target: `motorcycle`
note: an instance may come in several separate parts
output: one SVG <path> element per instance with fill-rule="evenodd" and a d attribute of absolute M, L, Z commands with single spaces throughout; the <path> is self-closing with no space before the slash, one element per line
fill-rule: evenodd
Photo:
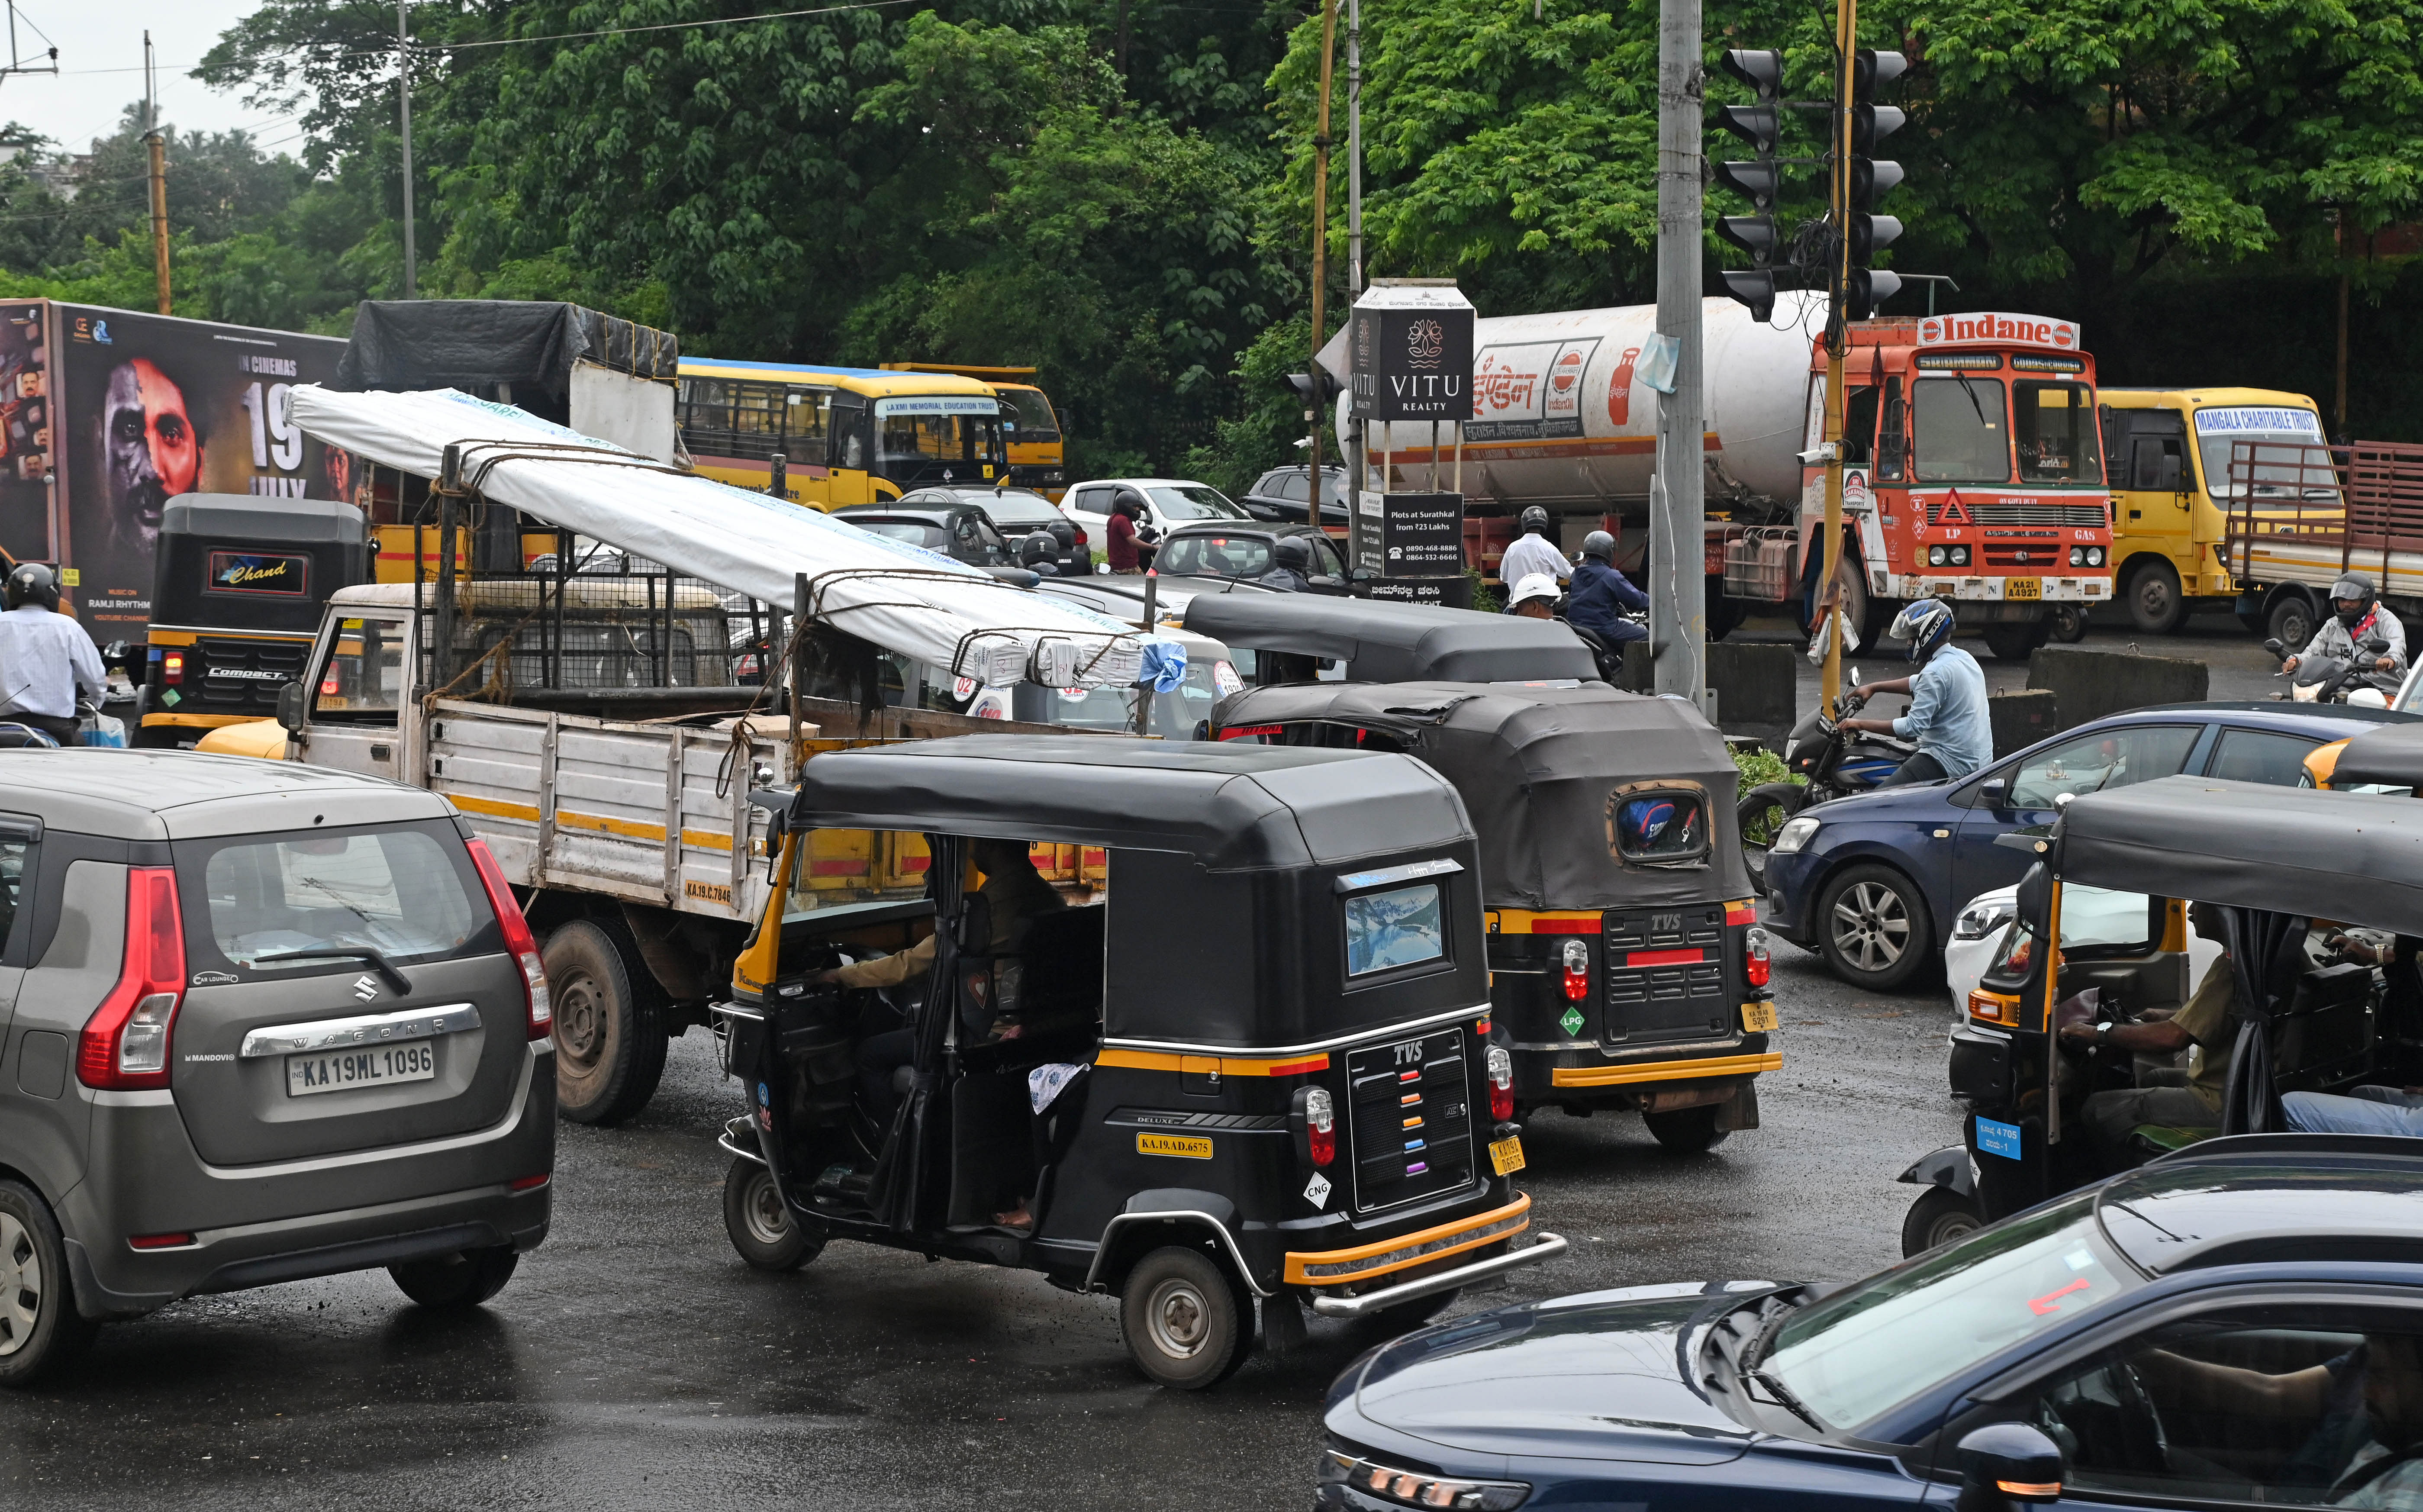
<path fill-rule="evenodd" d="M 1600 672 L 1601 679 L 1617 688 L 1623 687 L 1623 645 L 1630 642 L 1612 642 L 1596 632 L 1582 626 L 1572 624 L 1563 614 L 1563 602 L 1560 598 L 1557 606 L 1556 616 L 1560 623 L 1565 623 L 1592 653 Z M 1630 612 L 1622 616 L 1624 620 L 1640 626 L 1645 635 L 1648 617 L 1645 612 Z"/>
<path fill-rule="evenodd" d="M 2293 678 L 2288 694 L 2275 693 L 2272 696 L 2300 703 L 2342 704 L 2352 707 L 2388 708 L 2388 695 L 2397 687 L 2397 674 L 2380 674 L 2370 670 L 2389 650 L 2386 640 L 2369 636 L 2356 646 L 2356 659 L 2319 655 L 2302 656 L 2292 673 L 2284 665 L 2293 654 L 2276 638 L 2265 640 L 2263 647 L 2283 661 L 2283 671 L 2275 675 Z M 2378 679 L 2384 677 L 2391 678 L 2385 690 Z"/>
<path fill-rule="evenodd" d="M 1787 820 L 1807 806 L 1876 788 L 1917 751 L 1914 742 L 1870 731 L 1846 732 L 1820 708 L 1802 718 L 1787 738 L 1782 759 L 1788 772 L 1807 781 L 1761 784 L 1738 800 L 1737 818 L 1747 868 L 1759 892 L 1765 893 L 1767 847 Z M 1846 693 L 1840 718 L 1856 717 L 1867 700 Z M 1856 685 L 1860 675 L 1854 666 L 1849 676 Z"/>

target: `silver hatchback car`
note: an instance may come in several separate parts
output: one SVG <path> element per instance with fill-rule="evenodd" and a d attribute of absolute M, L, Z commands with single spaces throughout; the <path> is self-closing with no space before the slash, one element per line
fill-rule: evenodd
<path fill-rule="evenodd" d="M 549 1228 L 555 1090 L 547 992 L 532 936 L 495 862 L 437 796 L 374 779 L 296 765 L 166 751 L 0 752 L 0 1386 L 27 1384 L 87 1344 L 99 1320 L 135 1316 L 183 1297 L 385 1265 L 406 1295 L 425 1306 L 471 1306 L 492 1297 Z"/>

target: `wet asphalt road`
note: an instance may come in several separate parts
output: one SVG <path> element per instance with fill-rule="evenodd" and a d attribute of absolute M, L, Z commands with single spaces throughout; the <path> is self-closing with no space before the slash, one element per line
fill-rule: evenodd
<path fill-rule="evenodd" d="M 1323 1388 L 1372 1337 L 1322 1319 L 1299 1354 L 1257 1358 L 1223 1389 L 1189 1396 L 1146 1385 L 1124 1358 L 1113 1302 L 1055 1292 L 1038 1278 L 838 1243 L 796 1275 L 762 1276 L 738 1261 L 722 1233 L 716 1128 L 739 1099 L 718 1076 L 704 1030 L 673 1043 L 662 1092 L 640 1120 L 615 1131 L 562 1126 L 553 1234 L 492 1304 L 467 1319 L 436 1319 L 412 1309 L 381 1271 L 194 1300 L 105 1330 L 92 1354 L 55 1385 L 0 1401 L 0 1505 L 70 1508 L 430 1508 L 872 1509 L 968 1505 L 1128 1512 L 1145 1506 L 1267 1511 L 1307 1499 Z M 1892 1179 L 1915 1155 L 1957 1137 L 1941 1069 L 1949 1001 L 1940 994 L 1868 998 L 1831 982 L 1810 957 L 1783 946 L 1777 959 L 1785 1067 L 1761 1082 L 1764 1124 L 1697 1158 L 1665 1154 L 1634 1118 L 1537 1116 L 1526 1135 L 1540 1225 L 1574 1241 L 1567 1258 L 1456 1304 L 1458 1313 L 1528 1297 L 1683 1278 L 1854 1276 L 1893 1259 L 1908 1188 Z"/>

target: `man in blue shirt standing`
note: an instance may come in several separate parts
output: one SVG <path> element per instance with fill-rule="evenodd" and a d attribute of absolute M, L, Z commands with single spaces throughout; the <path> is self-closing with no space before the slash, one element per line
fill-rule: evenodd
<path fill-rule="evenodd" d="M 1624 617 L 1624 612 L 1646 610 L 1649 602 L 1646 595 L 1614 568 L 1615 541 L 1607 532 L 1596 531 L 1586 535 L 1582 549 L 1583 560 L 1574 568 L 1567 596 L 1565 617 L 1570 625 L 1589 630 L 1610 645 L 1647 638 L 1646 628 Z"/>
<path fill-rule="evenodd" d="M 1909 643 L 1909 659 L 1919 666 L 1909 677 L 1862 685 L 1852 692 L 1863 701 L 1880 692 L 1906 692 L 1911 700 L 1908 713 L 1896 719 L 1846 719 L 1840 723 L 1845 730 L 1886 733 L 1916 741 L 1918 750 L 1878 787 L 1892 787 L 1960 777 L 1985 765 L 1993 756 L 1987 687 L 1982 669 L 1971 654 L 1950 644 L 1956 617 L 1950 606 L 1932 598 L 1913 602 L 1897 614 L 1887 638 Z"/>

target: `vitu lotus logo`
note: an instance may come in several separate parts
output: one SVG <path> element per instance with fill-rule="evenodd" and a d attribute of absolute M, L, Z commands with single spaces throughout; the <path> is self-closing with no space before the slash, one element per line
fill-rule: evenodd
<path fill-rule="evenodd" d="M 1435 320 L 1425 319 L 1412 322 L 1407 328 L 1407 346 L 1409 364 L 1415 367 L 1437 367 L 1443 356 L 1445 335 L 1442 324 Z"/>

